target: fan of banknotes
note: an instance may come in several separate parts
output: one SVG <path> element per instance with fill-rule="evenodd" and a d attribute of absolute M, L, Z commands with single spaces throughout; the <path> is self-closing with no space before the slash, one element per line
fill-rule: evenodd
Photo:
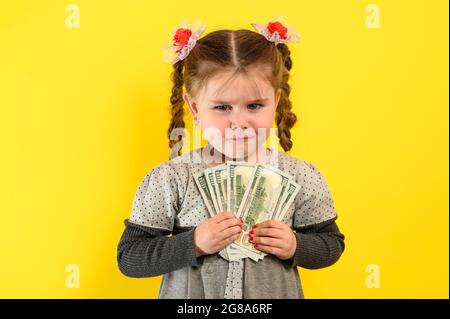
<path fill-rule="evenodd" d="M 229 161 L 224 164 L 206 169 L 194 175 L 194 179 L 206 206 L 211 216 L 224 211 L 230 211 L 243 220 L 242 233 L 239 238 L 219 252 L 220 256 L 230 261 L 248 257 L 255 261 L 262 259 L 268 254 L 255 249 L 249 241 L 249 232 L 253 225 L 271 219 L 282 221 L 288 209 L 293 202 L 301 186 L 293 180 L 291 176 L 272 166 L 260 163 L 238 162 Z"/>

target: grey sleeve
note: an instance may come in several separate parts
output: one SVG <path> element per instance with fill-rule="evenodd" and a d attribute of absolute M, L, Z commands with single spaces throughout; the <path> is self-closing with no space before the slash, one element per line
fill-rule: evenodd
<path fill-rule="evenodd" d="M 167 237 L 171 232 L 167 230 L 143 226 L 131 222 L 126 218 L 124 222 L 126 227 L 122 235 L 117 248 L 117 260 L 120 271 L 126 276 L 136 278 L 152 277 L 167 273 L 185 267 L 194 266 L 198 266 L 201 257 L 196 257 L 195 252 L 194 234 L 195 228 Z"/>
<path fill-rule="evenodd" d="M 335 221 L 336 217 L 327 221 L 317 224 L 311 225 L 304 227 L 296 228 L 295 234 L 297 242 L 297 247 L 293 259 L 288 261 L 288 264 L 292 267 L 298 266 L 309 269 L 315 269 L 324 268 L 332 265 L 337 262 L 345 249 L 345 245 L 344 241 L 345 237 L 340 231 Z"/>

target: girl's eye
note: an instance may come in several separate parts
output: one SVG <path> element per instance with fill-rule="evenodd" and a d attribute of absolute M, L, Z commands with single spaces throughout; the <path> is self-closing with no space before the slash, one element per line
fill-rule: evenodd
<path fill-rule="evenodd" d="M 264 106 L 261 104 L 251 104 L 247 107 L 251 110 L 257 110 L 261 108 L 262 107 Z"/>
<path fill-rule="evenodd" d="M 233 108 L 229 105 L 219 105 L 214 107 L 214 109 L 216 109 L 220 111 L 225 111 L 230 110 Z M 264 106 L 261 104 L 249 104 L 248 107 L 248 109 L 253 110 L 257 110 Z"/>
<path fill-rule="evenodd" d="M 220 111 L 226 111 L 228 108 L 231 109 L 231 106 L 229 105 L 217 105 L 219 106 L 215 106 L 214 109 L 216 109 Z"/>

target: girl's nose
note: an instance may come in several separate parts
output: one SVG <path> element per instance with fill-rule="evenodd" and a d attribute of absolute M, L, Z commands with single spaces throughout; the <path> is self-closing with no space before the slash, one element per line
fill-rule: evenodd
<path fill-rule="evenodd" d="M 246 117 L 244 113 L 243 115 L 242 112 L 237 110 L 231 113 L 230 116 L 230 127 L 233 129 L 238 129 L 236 128 L 244 129 L 248 128 L 248 124 L 249 125 Z"/>

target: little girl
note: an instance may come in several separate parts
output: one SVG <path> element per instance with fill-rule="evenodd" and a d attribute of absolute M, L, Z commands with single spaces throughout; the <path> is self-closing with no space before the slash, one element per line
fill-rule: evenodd
<path fill-rule="evenodd" d="M 275 119 L 279 141 L 285 153 L 292 148 L 290 130 L 296 122 L 296 116 L 291 110 L 289 78 L 292 62 L 287 43 L 299 38 L 293 29 L 275 21 L 266 25 L 252 24 L 257 32 L 248 30 L 219 30 L 200 38 L 206 27 L 202 26 L 197 30 L 179 28 L 173 38 L 173 60 L 171 111 L 172 117 L 168 132 L 172 154 L 178 155 L 154 167 L 143 179 L 135 195 L 130 219 L 125 219 L 125 229 L 118 245 L 117 257 L 119 268 L 124 275 L 137 278 L 163 275 L 158 298 L 305 298 L 296 266 L 315 269 L 331 266 L 339 259 L 344 250 L 344 236 L 337 227 L 335 207 L 327 184 L 319 169 L 312 164 L 271 148 L 260 149 Z M 192 176 L 199 172 L 228 161 L 241 161 L 267 163 L 292 176 L 302 188 L 281 220 L 270 220 L 254 225 L 249 239 L 255 248 L 267 254 L 263 259 L 257 261 L 247 258 L 229 261 L 221 256 L 220 252 L 240 236 L 242 222 L 233 212 L 223 211 L 211 217 Z M 183 107 L 185 103 L 205 134 L 208 145 L 183 155 L 179 152 L 183 137 L 174 140 L 171 133 L 176 129 L 184 128 Z M 210 161 L 204 160 L 204 154 L 217 153 Z"/>

